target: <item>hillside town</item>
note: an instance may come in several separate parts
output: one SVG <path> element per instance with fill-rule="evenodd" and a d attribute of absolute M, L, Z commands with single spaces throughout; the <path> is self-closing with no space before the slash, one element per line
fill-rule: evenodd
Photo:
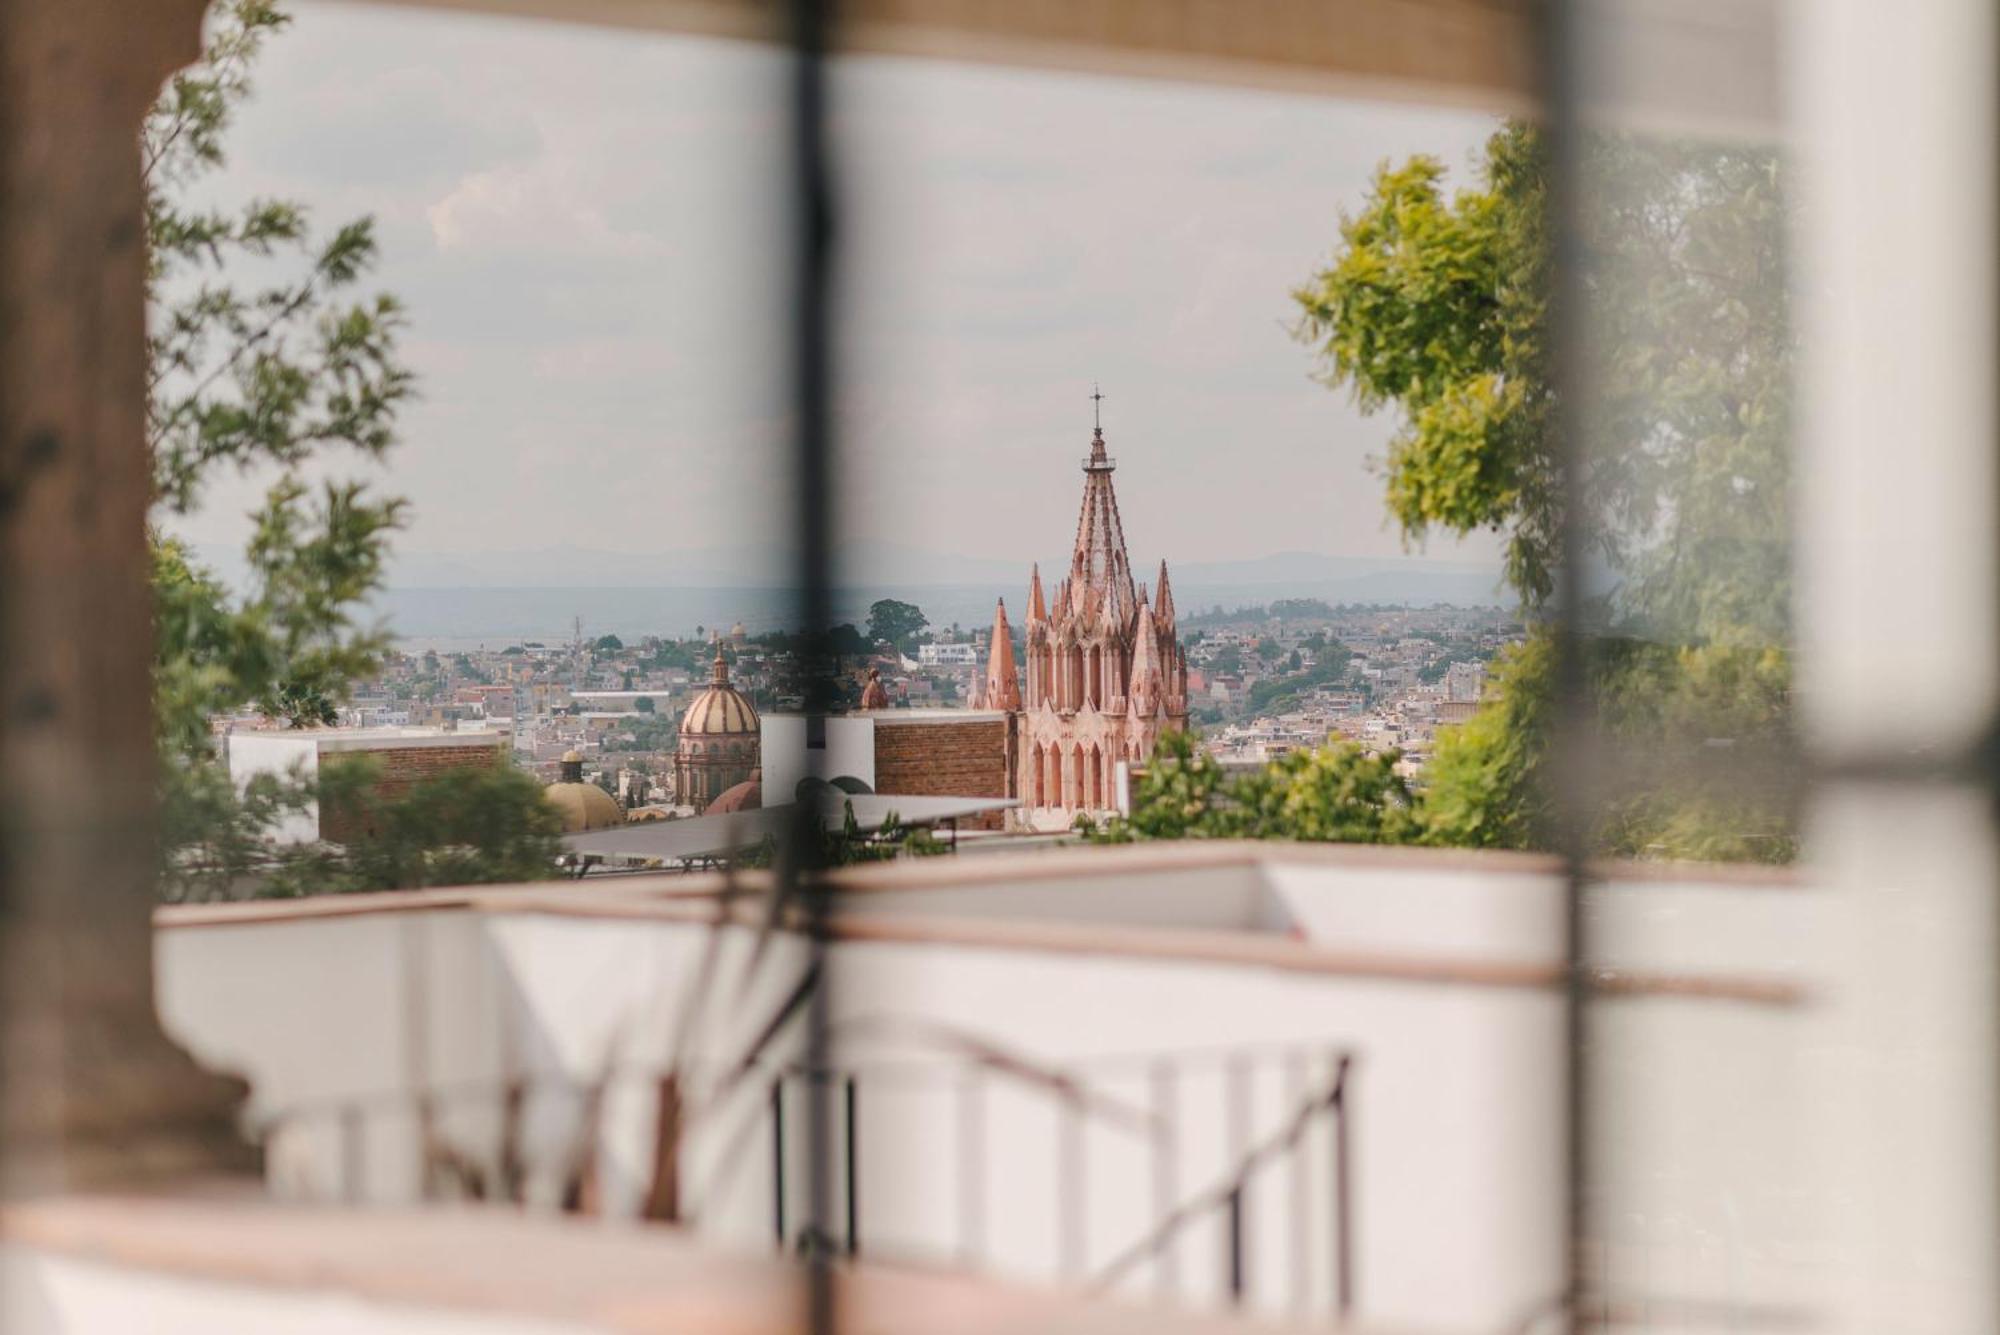
<path fill-rule="evenodd" d="M 489 730 L 507 734 L 514 762 L 547 783 L 557 782 L 565 754 L 580 753 L 586 779 L 613 795 L 627 812 L 687 813 L 691 805 L 675 789 L 675 759 L 682 716 L 711 683 L 713 655 L 720 647 L 733 685 L 762 714 L 799 710 L 795 646 L 783 632 L 750 635 L 739 625 L 682 638 L 575 634 L 567 643 L 531 642 L 452 651 L 396 651 L 338 712 L 341 726 L 357 729 Z M 1228 766 L 1252 766 L 1338 736 L 1375 753 L 1399 750 L 1404 774 L 1419 777 L 1438 728 L 1468 720 L 1481 695 L 1487 660 L 1524 633 L 1518 617 L 1498 607 L 1332 605 L 1308 598 L 1231 609 L 1215 608 L 1182 617 L 1190 721 L 1205 748 Z M 962 710 L 979 695 L 992 630 L 954 627 L 920 630 L 901 646 L 844 626 L 839 688 L 846 706 L 857 709 L 872 672 L 891 710 Z M 229 732 L 259 729 L 265 721 L 248 715 L 219 722 Z M 1024 662 L 1025 634 L 1012 635 L 1016 664 Z"/>

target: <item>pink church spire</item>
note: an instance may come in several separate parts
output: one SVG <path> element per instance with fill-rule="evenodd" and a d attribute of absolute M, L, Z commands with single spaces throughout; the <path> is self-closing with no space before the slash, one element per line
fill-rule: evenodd
<path fill-rule="evenodd" d="M 989 644 L 989 658 L 983 695 L 983 707 L 990 709 L 1020 710 L 1022 703 L 1013 651 L 1012 636 L 1003 598 L 998 601 Z"/>
<path fill-rule="evenodd" d="M 1132 659 L 1129 696 L 1131 712 L 1141 718 L 1154 716 L 1165 693 L 1159 640 L 1153 612 L 1142 602 L 1138 616 L 1138 628 Z"/>

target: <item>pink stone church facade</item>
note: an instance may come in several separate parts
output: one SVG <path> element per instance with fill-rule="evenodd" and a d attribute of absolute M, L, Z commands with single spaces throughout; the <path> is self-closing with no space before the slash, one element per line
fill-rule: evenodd
<path fill-rule="evenodd" d="M 1083 463 L 1084 493 L 1069 570 L 1046 599 L 1038 567 L 1032 572 L 1027 602 L 1025 683 L 1016 667 L 1004 598 L 996 609 L 986 679 L 974 705 L 1011 713 L 1013 795 L 1021 799 L 1018 823 L 1038 829 L 1069 829 L 1079 812 L 1101 819 L 1114 809 L 1116 765 L 1146 760 L 1162 732 L 1187 726 L 1186 660 L 1179 642 L 1168 572 L 1163 560 L 1153 591 L 1133 579 L 1112 481 L 1115 466 L 1099 426 Z"/>

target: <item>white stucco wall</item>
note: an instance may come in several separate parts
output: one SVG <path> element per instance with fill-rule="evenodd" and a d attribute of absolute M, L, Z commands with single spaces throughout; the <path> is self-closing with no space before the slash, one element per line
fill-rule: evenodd
<path fill-rule="evenodd" d="M 295 770 L 309 780 L 318 774 L 319 748 L 310 737 L 276 732 L 232 733 L 226 740 L 227 760 L 232 781 L 240 790 L 259 774 L 287 775 Z M 317 803 L 312 803 L 305 810 L 285 816 L 273 830 L 273 838 L 282 843 L 314 842 L 319 836 Z"/>
<path fill-rule="evenodd" d="M 1358 1313 L 1390 1327 L 1467 1332 L 1506 1328 L 1557 1291 L 1563 1135 L 1561 994 L 1551 986 L 1424 981 L 1091 949 L 1034 950 L 955 942 L 874 940 L 833 947 L 835 1059 L 861 1072 L 858 1158 L 864 1255 L 953 1265 L 966 1257 L 1004 1277 L 1055 1283 L 1094 1275 L 1173 1204 L 1219 1181 L 1237 1155 L 1284 1123 L 1339 1050 L 1354 1053 L 1352 1142 Z M 802 963 L 798 941 L 641 918 L 493 912 L 380 913 L 342 919 L 170 928 L 160 934 L 159 985 L 167 1024 L 207 1061 L 251 1075 L 258 1111 L 313 1108 L 272 1144 L 270 1176 L 281 1194 L 411 1200 L 419 1190 L 418 1122 L 406 1094 L 437 1089 L 435 1131 L 470 1161 L 498 1167 L 503 1078 L 539 1072 L 522 1112 L 531 1199 L 553 1205 L 580 1143 L 587 1105 L 574 1086 L 616 1071 L 602 1108 L 597 1177 L 607 1211 L 635 1210 L 651 1167 L 657 1074 L 678 1056 L 690 1062 L 694 1113 L 682 1151 L 683 1198 L 705 1238 L 756 1251 L 771 1247 L 772 1148 L 766 1078 L 710 1099 L 714 1077 L 777 1012 Z M 1620 1267 L 1679 1296 L 1744 1303 L 1797 1301 L 1812 1279 L 1777 1243 L 1814 1238 L 1812 1178 L 1795 1130 L 1805 1115 L 1800 1011 L 1662 994 L 1595 1006 L 1598 1129 Z M 1477 963 L 1548 964 L 1556 957 L 1548 887 L 1522 876 L 1305 866 L 1269 878 L 1249 867 L 1107 877 L 1093 912 L 1037 911 L 1032 876 L 1009 891 L 941 890 L 938 919 L 972 916 L 1060 922 L 1086 932 L 1136 917 L 1141 882 L 1191 928 L 1212 933 L 1262 897 L 1312 929 L 1310 946 Z M 1709 968 L 1799 955 L 1807 891 L 1650 884 L 1619 888 L 1600 913 L 1606 948 L 1628 968 Z M 1323 1313 L 1331 1306 L 1330 1141 L 1320 1124 L 1298 1153 L 1252 1181 L 1247 1208 L 1251 1296 L 1257 1307 Z M 1080 1158 L 1064 1159 L 1062 1102 L 1033 1078 L 989 1068 L 971 1080 L 963 1042 L 976 1041 L 1040 1071 L 1066 1070 L 1142 1119 L 1170 1105 L 1177 1131 L 1165 1196 L 1145 1137 L 1110 1115 L 1083 1118 Z M 1219 1300 L 1224 1262 L 1218 1222 L 1203 1222 L 1121 1287 L 1128 1296 Z M 790 1224 L 803 1211 L 803 1103 L 789 1090 Z M 1060 1182 L 1081 1182 L 1083 1245 L 1065 1266 Z M 1171 1058 L 1175 1088 L 1162 1106 L 1147 1058 Z M 1229 1053 L 1248 1064 L 1244 1096 L 1231 1110 Z M 923 907 L 901 891 L 900 930 L 922 929 Z M 325 1102 L 346 1095 L 374 1110 L 345 1122 Z M 1267 921 L 1241 939 L 1282 948 Z M 1080 905 L 1094 895 L 1082 877 L 1067 892 Z"/>
<path fill-rule="evenodd" d="M 823 750 L 806 748 L 806 718 L 795 714 L 765 714 L 761 720 L 760 762 L 763 770 L 763 789 L 767 806 L 791 801 L 799 781 L 808 775 L 829 780 L 843 775 L 858 778 L 874 787 L 875 776 L 874 721 L 866 716 L 831 717 L 826 720 L 826 746 Z"/>

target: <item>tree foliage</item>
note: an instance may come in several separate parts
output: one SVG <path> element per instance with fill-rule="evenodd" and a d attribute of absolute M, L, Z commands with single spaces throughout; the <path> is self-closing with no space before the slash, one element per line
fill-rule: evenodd
<path fill-rule="evenodd" d="M 1788 636 L 1788 429 L 1795 340 L 1788 317 L 1784 172 L 1771 150 L 1605 134 L 1587 141 L 1586 273 L 1592 399 L 1587 512 L 1573 517 L 1616 582 L 1612 611 L 1620 623 L 1691 641 L 1782 643 Z M 1301 317 L 1295 333 L 1316 351 L 1319 375 L 1372 412 L 1394 405 L 1404 418 L 1384 462 L 1388 509 L 1407 535 L 1494 529 L 1507 537 L 1507 577 L 1532 607 L 1552 593 L 1564 503 L 1555 442 L 1546 322 L 1551 268 L 1546 220 L 1547 155 L 1538 130 L 1516 123 L 1487 142 L 1478 185 L 1446 196 L 1444 165 L 1426 156 L 1378 172 L 1365 208 L 1344 220 L 1335 260 L 1293 293 Z"/>
<path fill-rule="evenodd" d="M 1396 404 L 1405 414 L 1385 461 L 1388 509 L 1409 536 L 1422 537 L 1433 525 L 1458 534 L 1492 528 L 1508 536 L 1507 577 L 1533 603 L 1551 593 L 1559 529 L 1553 453 L 1547 430 L 1551 400 L 1543 327 L 1549 263 L 1542 205 L 1546 170 L 1538 134 L 1518 125 L 1489 140 L 1481 187 L 1445 196 L 1443 163 L 1425 155 L 1377 172 L 1366 208 L 1340 221 L 1341 245 L 1333 262 L 1293 293 L 1301 314 L 1295 335 L 1315 348 L 1321 377 L 1371 412 Z"/>
<path fill-rule="evenodd" d="M 308 481 L 308 468 L 340 457 L 376 461 L 393 445 L 399 410 L 413 388 L 397 349 L 404 314 L 392 296 L 357 296 L 354 289 L 377 256 L 371 220 L 355 219 L 317 236 L 302 205 L 260 197 L 230 208 L 191 201 L 202 181 L 223 164 L 223 138 L 249 91 L 249 69 L 264 42 L 290 21 L 272 0 L 221 0 L 212 11 L 202 59 L 172 78 L 145 120 L 142 137 L 148 249 L 148 442 L 153 461 L 155 523 L 163 526 L 198 510 L 205 484 L 224 470 L 272 475 L 246 544 L 247 588 L 232 591 L 171 538 L 154 537 L 154 573 L 158 608 L 157 697 L 162 740 L 171 765 L 183 768 L 208 758 L 207 717 L 248 704 L 298 724 L 323 722 L 351 679 L 372 669 L 384 641 L 358 619 L 362 602 L 379 584 L 389 535 L 402 521 L 403 504 L 351 481 Z"/>
<path fill-rule="evenodd" d="M 1506 576 L 1532 611 L 1552 594 L 1563 520 L 1578 524 L 1602 583 L 1588 674 L 1613 772 L 1600 795 L 1597 842 L 1608 853 L 1783 860 L 1795 850 L 1785 763 L 1789 744 L 1789 409 L 1795 342 L 1788 318 L 1784 170 L 1772 151 L 1608 134 L 1587 141 L 1584 255 L 1591 397 L 1580 513 L 1568 514 L 1555 439 L 1546 321 L 1551 265 L 1545 216 L 1548 159 L 1538 130 L 1513 124 L 1488 141 L 1477 185 L 1446 195 L 1444 166 L 1427 156 L 1379 171 L 1364 209 L 1344 219 L 1334 261 L 1297 289 L 1298 337 L 1316 350 L 1320 377 L 1351 392 L 1364 411 L 1396 408 L 1403 418 L 1383 463 L 1388 509 L 1408 536 L 1493 530 L 1507 538 Z M 1543 771 L 1553 657 L 1540 634 L 1496 665 L 1486 704 L 1468 725 L 1441 730 L 1422 800 L 1425 841 L 1472 846 L 1537 847 L 1549 838 Z"/>
<path fill-rule="evenodd" d="M 1397 771 L 1398 753 L 1372 755 L 1347 741 L 1290 753 L 1256 770 L 1232 776 L 1186 732 L 1178 730 L 1164 734 L 1133 789 L 1130 817 L 1114 816 L 1101 828 L 1084 816 L 1079 825 L 1086 835 L 1101 842 L 1191 838 L 1291 839 L 1364 843 L 1410 843 L 1417 836 L 1415 799 Z"/>
<path fill-rule="evenodd" d="M 889 643 L 905 654 L 913 652 L 917 639 L 930 624 L 920 608 L 910 603 L 886 598 L 874 602 L 870 607 L 866 628 L 867 637 L 872 641 Z"/>
<path fill-rule="evenodd" d="M 560 820 L 532 776 L 509 766 L 459 768 L 423 778 L 401 793 L 384 792 L 377 762 L 357 755 L 324 768 L 314 791 L 323 813 L 336 813 L 355 834 L 342 844 L 321 843 L 277 850 L 259 882 L 258 893 L 269 897 L 549 879 L 553 874 L 560 849 Z"/>
<path fill-rule="evenodd" d="M 274 0 L 218 0 L 211 9 L 201 60 L 171 79 L 145 121 L 142 137 L 148 252 L 148 443 L 153 463 L 153 580 L 156 608 L 155 698 L 162 771 L 163 897 L 189 899 L 547 876 L 555 850 L 553 819 L 531 777 L 508 769 L 439 775 L 392 799 L 366 786 L 364 767 L 332 766 L 317 777 L 262 775 L 238 790 L 216 752 L 208 721 L 247 706 L 297 727 L 331 724 L 353 681 L 376 670 L 386 639 L 362 618 L 366 599 L 380 587 L 390 536 L 403 522 L 403 502 L 334 475 L 342 464 L 376 464 L 390 451 L 414 383 L 397 347 L 406 322 L 395 298 L 359 291 L 378 254 L 371 219 L 359 218 L 319 231 L 300 203 L 259 197 L 224 206 L 205 199 L 210 177 L 224 164 L 224 139 L 250 92 L 249 72 L 264 44 L 290 22 Z M 233 589 L 168 533 L 177 521 L 199 512 L 208 483 L 228 472 L 268 478 L 243 554 L 246 579 Z M 274 846 L 273 827 L 315 804 L 360 803 L 369 833 L 346 846 Z"/>

